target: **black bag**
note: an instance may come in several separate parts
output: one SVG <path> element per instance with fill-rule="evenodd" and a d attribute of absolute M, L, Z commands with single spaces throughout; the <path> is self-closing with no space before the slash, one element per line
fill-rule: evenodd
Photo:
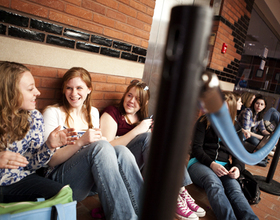
<path fill-rule="evenodd" d="M 251 204 L 258 204 L 260 201 L 261 200 L 260 195 L 261 193 L 257 182 L 254 177 L 248 170 L 244 169 L 239 178 L 237 179 L 240 184 L 242 190 L 250 205 Z"/>

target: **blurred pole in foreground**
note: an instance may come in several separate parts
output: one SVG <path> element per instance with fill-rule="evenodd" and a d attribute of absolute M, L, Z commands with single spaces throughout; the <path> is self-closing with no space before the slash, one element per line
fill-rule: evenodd
<path fill-rule="evenodd" d="M 211 8 L 199 6 L 177 6 L 172 9 L 165 52 L 161 79 L 155 117 L 155 122 L 151 144 L 148 163 L 147 162 L 144 178 L 144 186 L 143 199 L 141 204 L 140 217 L 141 220 L 173 220 L 175 214 L 176 202 L 180 187 L 182 187 L 183 173 L 185 167 L 187 155 L 190 147 L 191 135 L 195 120 L 198 103 L 198 98 L 202 84 L 201 76 L 205 70 L 207 62 L 207 52 L 208 42 L 211 30 L 213 16 Z"/>

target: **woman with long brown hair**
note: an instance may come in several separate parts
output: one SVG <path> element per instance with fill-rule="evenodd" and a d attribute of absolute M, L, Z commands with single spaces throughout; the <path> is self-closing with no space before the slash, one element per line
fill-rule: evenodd
<path fill-rule="evenodd" d="M 217 135 L 211 125 L 209 121 L 205 115 L 202 115 L 196 122 L 192 144 L 192 151 L 188 166 L 188 171 L 193 182 L 197 185 L 205 189 L 210 204 L 218 220 L 231 219 L 258 219 L 251 208 L 241 189 L 240 185 L 237 180 L 245 166 L 243 163 L 233 156 Z M 236 100 L 234 96 L 231 92 L 224 92 L 225 100 L 227 104 L 232 121 L 234 124 L 237 109 Z"/>
<path fill-rule="evenodd" d="M 97 109 L 91 105 L 91 96 L 92 86 L 90 73 L 82 67 L 73 67 L 65 73 L 62 80 L 63 82 L 62 90 L 63 94 L 61 102 L 54 106 L 49 106 L 43 113 L 46 124 L 45 136 L 48 137 L 49 133 L 52 128 L 60 125 L 65 128 L 72 127 L 76 129 L 80 137 L 73 146 L 60 146 L 55 152 L 53 157 L 48 164 L 49 168 L 47 173 L 47 177 L 62 184 L 69 184 L 73 191 L 73 196 L 75 200 L 80 201 L 87 197 L 92 190 L 98 193 L 105 215 L 106 219 L 137 219 L 139 214 L 140 190 L 143 183 L 143 179 L 132 154 L 126 147 L 119 145 L 114 147 L 102 136 L 102 132 L 99 128 L 99 113 Z"/>
<path fill-rule="evenodd" d="M 44 166 L 52 157 L 56 147 L 66 144 L 72 144 L 73 138 L 68 139 L 67 137 L 75 134 L 72 129 L 67 129 L 60 131 L 60 127 L 58 126 L 51 130 L 49 137 L 44 140 L 43 135 L 44 124 L 43 117 L 39 111 L 35 109 L 36 105 L 36 99 L 40 94 L 35 85 L 34 79 L 29 69 L 25 66 L 21 64 L 13 62 L 1 62 L 0 67 L 0 145 L 0 202 L 3 203 L 23 201 L 34 201 L 38 198 L 42 197 L 48 199 L 57 194 L 64 185 L 44 178 L 36 174 L 36 170 Z"/>

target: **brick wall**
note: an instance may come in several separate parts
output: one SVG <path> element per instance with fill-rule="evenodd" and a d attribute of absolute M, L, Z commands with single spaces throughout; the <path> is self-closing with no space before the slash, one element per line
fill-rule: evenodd
<path fill-rule="evenodd" d="M 95 107 L 100 111 L 106 107 L 106 106 L 118 103 L 130 82 L 134 78 L 109 75 L 100 74 L 96 73 L 91 73 L 92 83 L 93 90 L 91 94 L 92 104 Z M 37 99 L 37 109 L 41 111 L 48 105 L 56 104 L 62 94 L 61 92 L 62 82 L 62 77 L 67 70 L 63 69 L 54 68 L 39 66 L 24 64 L 29 68 L 31 72 L 34 77 L 36 86 L 41 93 L 41 94 Z"/>
<path fill-rule="evenodd" d="M 218 76 L 220 80 L 232 83 L 235 83 L 236 78 L 245 42 L 250 19 L 254 0 L 223 0 L 221 4 L 221 11 L 220 15 L 214 17 L 213 30 L 212 32 L 215 34 L 215 40 L 214 44 L 211 49 L 210 58 L 210 63 L 208 67 L 208 70 L 215 72 Z M 221 53 L 223 43 L 227 43 L 227 49 L 226 53 Z"/>
<path fill-rule="evenodd" d="M 13 10 L 26 13 L 43 19 L 68 25 L 79 29 L 84 30 L 100 35 L 116 39 L 146 48 L 147 48 L 155 5 L 155 0 L 0 0 L 0 6 Z"/>
<path fill-rule="evenodd" d="M 92 53 L 133 62 L 144 63 L 145 61 L 155 4 L 155 0 L 0 0 L 0 35 L 7 37 L 60 47 L 81 51 L 87 53 Z M 125 89 L 133 77 L 117 76 L 111 74 L 91 73 L 93 86 L 92 97 L 93 105 L 100 110 L 109 105 L 119 101 Z M 56 103 L 61 94 L 61 77 L 68 69 L 55 68 L 37 65 L 31 65 L 26 63 L 34 77 L 36 81 L 36 85 L 41 93 L 40 97 L 37 100 L 37 108 L 41 110 L 48 105 Z M 18 62 L 17 60 L 9 59 L 13 61 Z"/>

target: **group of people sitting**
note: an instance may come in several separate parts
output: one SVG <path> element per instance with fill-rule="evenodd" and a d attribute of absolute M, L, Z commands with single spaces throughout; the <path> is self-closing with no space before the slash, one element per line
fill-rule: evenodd
<path fill-rule="evenodd" d="M 92 88 L 91 77 L 88 71 L 80 67 L 73 67 L 66 72 L 62 79 L 62 96 L 60 102 L 51 106 L 47 106 L 41 114 L 36 108 L 36 99 L 40 94 L 35 85 L 34 79 L 29 69 L 24 65 L 13 62 L 0 62 L 0 107 L 1 111 L 0 130 L 0 203 L 5 203 L 21 201 L 33 201 L 40 197 L 47 199 L 57 194 L 63 186 L 69 184 L 73 191 L 73 199 L 79 201 L 83 200 L 92 193 L 98 193 L 103 208 L 92 212 L 93 217 L 103 214 L 106 219 L 138 219 L 140 210 L 140 200 L 143 183 L 142 171 L 148 157 L 153 119 L 148 117 L 148 104 L 150 96 L 149 87 L 142 81 L 132 80 L 118 105 L 105 108 L 99 117 L 99 111 L 91 105 L 91 96 Z M 176 218 L 186 220 L 195 220 L 206 215 L 205 210 L 197 205 L 186 189 L 187 185 L 194 183 L 205 189 L 209 201 L 217 219 L 258 219 L 251 208 L 236 180 L 246 165 L 231 155 L 212 128 L 205 114 L 198 119 L 194 129 L 194 134 L 192 144 L 192 151 L 188 165 L 185 170 L 182 186 L 179 190 L 177 202 Z M 262 134 L 266 134 L 261 114 L 266 104 L 264 100 L 256 96 L 250 108 L 246 108 L 238 117 L 244 135 L 244 139 L 249 140 L 254 138 L 252 127 L 259 126 Z M 231 91 L 224 94 L 234 124 L 236 120 L 238 100 Z"/>

